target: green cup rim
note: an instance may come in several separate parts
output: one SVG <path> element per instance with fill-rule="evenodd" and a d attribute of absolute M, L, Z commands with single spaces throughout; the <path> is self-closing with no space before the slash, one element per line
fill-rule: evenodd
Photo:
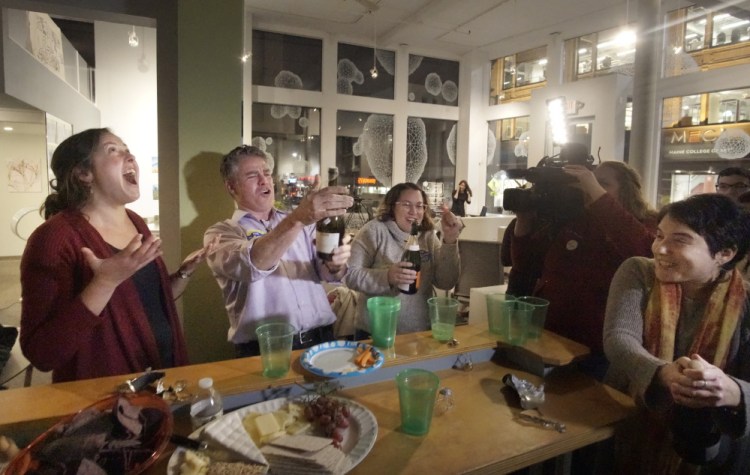
<path fill-rule="evenodd" d="M 445 303 L 443 304 L 448 303 L 453 304 L 450 306 L 456 306 L 457 308 L 460 303 L 458 300 L 450 297 L 443 297 L 435 296 L 437 297 L 432 297 L 427 300 L 428 305 L 432 303 L 437 303 L 438 301 L 442 301 Z"/>
<path fill-rule="evenodd" d="M 418 375 L 425 376 L 435 382 L 436 388 L 439 386 L 440 380 L 439 376 L 435 373 L 431 371 L 419 368 L 408 368 L 398 372 L 395 378 L 397 383 L 398 384 L 402 383 L 408 376 L 413 375 Z"/>
<path fill-rule="evenodd" d="M 514 296 L 510 294 L 502 293 L 493 293 L 485 295 L 487 299 L 500 300 L 498 297 L 503 296 L 502 301 L 509 302 L 516 302 L 517 298 Z"/>
<path fill-rule="evenodd" d="M 382 296 L 375 296 L 367 299 L 367 307 L 369 311 L 371 305 L 376 305 L 384 307 L 389 307 L 391 310 L 400 309 L 401 303 L 400 299 L 398 297 Z"/>
<path fill-rule="evenodd" d="M 515 297 L 516 301 L 525 303 L 530 304 L 536 307 L 540 307 L 547 306 L 550 304 L 549 300 L 538 297 L 532 296 L 519 296 Z"/>
<path fill-rule="evenodd" d="M 283 333 L 274 336 L 282 337 L 292 335 L 296 332 L 294 326 L 287 322 L 269 322 L 258 326 L 255 330 L 256 336 L 260 337 L 262 333 L 266 333 L 266 330 L 270 330 L 272 327 L 285 326 L 287 327 L 287 331 Z"/>

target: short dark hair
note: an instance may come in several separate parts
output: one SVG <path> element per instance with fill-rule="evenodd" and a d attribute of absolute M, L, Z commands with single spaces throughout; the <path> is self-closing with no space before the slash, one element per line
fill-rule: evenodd
<path fill-rule="evenodd" d="M 376 213 L 376 218 L 383 222 L 395 219 L 394 208 L 402 192 L 408 190 L 415 190 L 421 193 L 423 202 L 425 206 L 425 210 L 422 221 L 420 224 L 420 231 L 428 231 L 434 229 L 434 225 L 429 207 L 429 201 L 426 194 L 419 185 L 408 182 L 395 185 L 387 192 Z"/>
<path fill-rule="evenodd" d="M 722 267 L 726 270 L 731 269 L 735 263 L 742 259 L 747 252 L 750 245 L 750 214 L 728 197 L 720 194 L 707 193 L 692 196 L 684 200 L 672 203 L 662 208 L 658 217 L 659 222 L 667 216 L 685 225 L 704 238 L 712 255 L 717 253 L 724 249 L 736 249 L 736 256 Z"/>
<path fill-rule="evenodd" d="M 745 178 L 750 181 L 750 170 L 742 167 L 729 167 L 720 171 L 717 176 L 717 181 L 718 183 L 718 178 L 730 176 L 741 176 Z"/>
<path fill-rule="evenodd" d="M 236 172 L 241 158 L 248 157 L 258 157 L 268 161 L 268 158 L 264 151 L 255 146 L 249 145 L 241 145 L 233 149 L 223 157 L 220 167 L 220 172 L 223 180 L 228 182 L 232 180 Z"/>
<path fill-rule="evenodd" d="M 50 182 L 50 186 L 54 191 L 48 195 L 41 207 L 45 220 L 57 213 L 66 210 L 80 210 L 87 202 L 90 196 L 91 185 L 80 180 L 80 174 L 93 170 L 92 155 L 104 134 L 112 132 L 107 128 L 98 128 L 94 129 L 88 129 L 68 137 L 59 144 L 53 153 L 50 165 L 55 177 Z"/>

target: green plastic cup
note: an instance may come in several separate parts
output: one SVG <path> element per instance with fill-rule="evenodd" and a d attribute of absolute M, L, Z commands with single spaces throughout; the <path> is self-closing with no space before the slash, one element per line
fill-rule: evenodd
<path fill-rule="evenodd" d="M 488 324 L 490 333 L 504 340 L 508 339 L 510 319 L 515 309 L 515 297 L 507 294 L 499 293 L 494 294 L 488 294 L 486 298 L 487 308 Z"/>
<path fill-rule="evenodd" d="M 542 334 L 549 304 L 548 300 L 537 297 L 527 296 L 516 297 L 519 302 L 523 302 L 533 306 L 533 310 L 531 318 L 528 325 L 527 332 L 528 340 L 538 340 Z"/>
<path fill-rule="evenodd" d="M 453 338 L 459 303 L 456 299 L 445 297 L 433 297 L 427 300 L 431 325 L 432 335 L 434 339 L 441 342 L 445 342 L 449 341 Z"/>
<path fill-rule="evenodd" d="M 263 369 L 263 376 L 270 378 L 278 378 L 287 374 L 290 368 L 291 360 L 291 354 L 293 337 L 295 330 L 291 324 L 283 322 L 262 324 L 256 330 L 261 354 Z"/>
<path fill-rule="evenodd" d="M 534 305 L 516 300 L 514 308 L 510 315 L 508 323 L 507 334 L 506 341 L 513 345 L 523 345 L 528 340 L 528 328 L 531 321 L 534 309 Z"/>
<path fill-rule="evenodd" d="M 367 306 L 369 317 L 370 331 L 374 346 L 381 348 L 390 348 L 394 346 L 397 326 L 401 303 L 399 298 L 395 297 L 381 296 L 377 297 L 372 297 L 367 300 Z"/>
<path fill-rule="evenodd" d="M 426 370 L 410 368 L 397 373 L 396 380 L 399 396 L 401 420 L 401 431 L 411 435 L 425 435 L 429 430 L 431 423 L 436 396 L 440 380 L 436 374 Z"/>

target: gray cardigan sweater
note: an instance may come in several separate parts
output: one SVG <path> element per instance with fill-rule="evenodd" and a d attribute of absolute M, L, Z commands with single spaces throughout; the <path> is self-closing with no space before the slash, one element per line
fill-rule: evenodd
<path fill-rule="evenodd" d="M 648 353 L 643 346 L 643 318 L 651 289 L 655 281 L 653 259 L 634 257 L 625 261 L 618 270 L 611 283 L 607 305 L 604 329 L 604 349 L 610 364 L 605 382 L 622 391 L 627 392 L 642 406 L 655 411 L 667 409 L 670 399 L 665 389 L 652 383 L 659 367 L 670 362 L 664 361 Z M 737 412 L 720 408 L 695 410 L 708 412 L 715 425 L 724 436 L 722 444 L 726 443 L 730 455 L 723 461 L 703 466 L 701 473 L 747 473 L 750 468 L 750 375 L 750 305 L 746 304 L 738 329 L 733 337 L 725 371 L 737 382 L 741 390 L 743 403 Z M 684 299 L 675 341 L 675 358 L 686 356 L 697 331 L 705 309 L 705 303 Z"/>
<path fill-rule="evenodd" d="M 402 305 L 396 333 L 406 333 L 431 329 L 426 300 L 434 295 L 433 286 L 445 290 L 451 289 L 459 281 L 460 265 L 457 243 L 451 244 L 441 243 L 433 231 L 421 233 L 419 237 L 422 263 L 421 270 L 421 286 L 416 294 L 406 295 L 389 285 L 387 276 L 389 268 L 396 262 L 400 262 L 409 233 L 401 230 L 393 220 L 385 221 L 371 220 L 363 226 L 352 243 L 351 257 L 348 262 L 348 271 L 343 281 L 348 287 L 361 293 L 357 307 L 357 328 L 369 331 L 369 324 L 366 306 L 368 297 L 382 295 L 399 296 Z"/>

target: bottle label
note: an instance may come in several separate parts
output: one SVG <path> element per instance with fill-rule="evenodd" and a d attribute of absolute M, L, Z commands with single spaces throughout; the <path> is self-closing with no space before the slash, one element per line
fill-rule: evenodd
<path fill-rule="evenodd" d="M 325 254 L 332 254 L 335 248 L 339 246 L 340 234 L 338 233 L 330 233 L 318 231 L 316 234 L 316 248 L 317 252 Z"/>

